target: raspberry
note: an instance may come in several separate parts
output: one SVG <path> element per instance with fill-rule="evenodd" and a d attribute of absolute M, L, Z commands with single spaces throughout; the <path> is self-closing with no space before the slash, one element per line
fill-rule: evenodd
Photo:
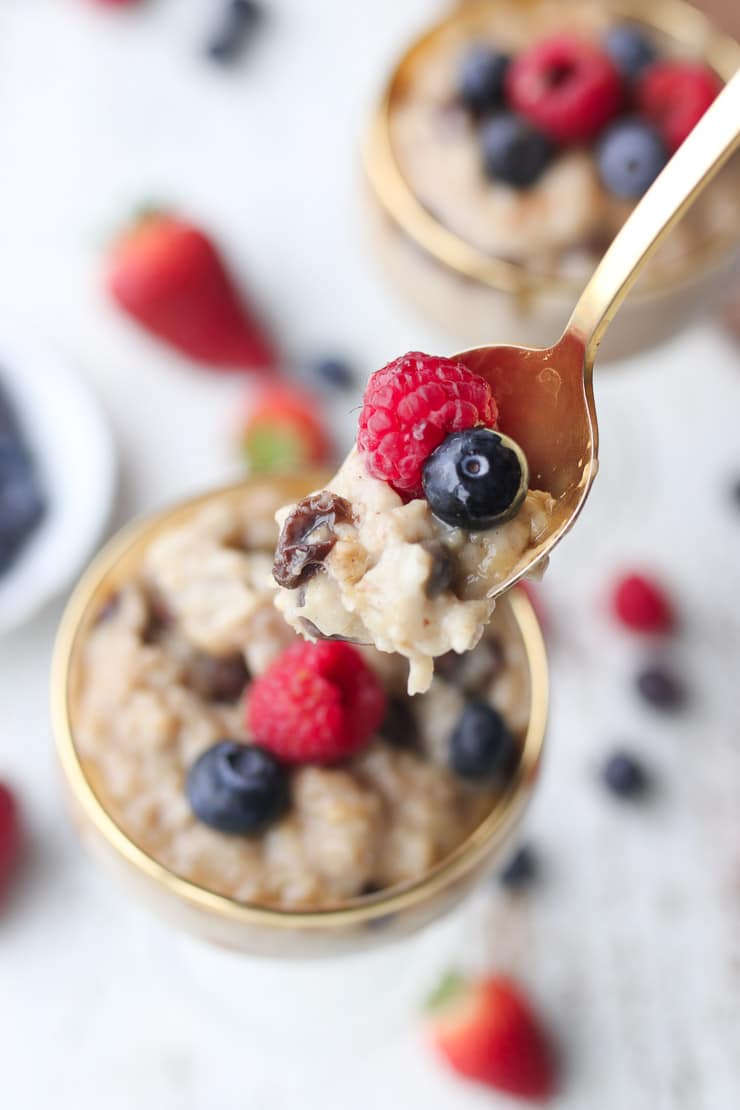
<path fill-rule="evenodd" d="M 496 402 L 486 381 L 459 362 L 411 351 L 372 374 L 365 390 L 357 440 L 358 448 L 365 456 L 365 465 L 372 476 L 387 482 L 402 496 L 409 500 L 422 495 L 422 468 L 426 459 L 450 433 L 481 425 L 495 428 L 498 416 Z"/>
<path fill-rule="evenodd" d="M 594 45 L 562 35 L 542 40 L 518 56 L 510 66 L 507 76 L 507 92 L 510 105 L 548 136 L 561 143 L 577 143 L 589 141 L 615 116 L 621 107 L 623 94 L 621 77 L 615 65 L 606 53 Z"/>
<path fill-rule="evenodd" d="M 641 79 L 637 89 L 637 101 L 640 112 L 658 129 L 671 154 L 680 146 L 714 100 L 722 86 L 718 77 L 706 66 L 684 62 L 660 62 L 650 67 Z"/>
<path fill-rule="evenodd" d="M 287 763 L 330 763 L 349 757 L 360 749 L 383 720 L 386 706 L 385 692 L 379 680 L 355 648 L 345 642 L 321 642 L 314 644 L 296 644 L 287 649 L 253 685 L 247 706 L 247 723 L 255 741 Z"/>
<path fill-rule="evenodd" d="M 18 857 L 20 848 L 20 826 L 18 806 L 13 795 L 10 790 L 4 783 L 0 782 L 0 898 L 2 898 L 9 879 Z"/>
<path fill-rule="evenodd" d="M 646 633 L 665 633 L 670 631 L 674 625 L 675 621 L 672 605 L 662 588 L 653 580 L 638 574 L 632 574 L 622 578 L 617 582 L 612 595 L 612 608 L 617 619 L 625 626 L 634 631 Z"/>

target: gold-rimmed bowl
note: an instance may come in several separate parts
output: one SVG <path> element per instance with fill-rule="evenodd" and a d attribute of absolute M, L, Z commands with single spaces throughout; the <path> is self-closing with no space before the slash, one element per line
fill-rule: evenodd
<path fill-rule="evenodd" d="M 74 707 L 81 681 L 82 647 L 102 607 L 133 574 L 150 542 L 164 531 L 182 524 L 195 512 L 216 499 L 236 500 L 267 486 L 286 504 L 325 484 L 326 474 L 310 473 L 298 478 L 255 479 L 197 497 L 124 528 L 100 553 L 83 576 L 69 602 L 58 633 L 52 668 L 52 717 L 56 743 L 72 815 L 83 840 L 97 854 L 115 866 L 139 895 L 172 921 L 207 940 L 245 952 L 281 956 L 328 955 L 370 947 L 412 933 L 454 907 L 483 874 L 499 863 L 532 793 L 540 763 L 547 719 L 548 683 L 546 655 L 537 619 L 525 595 L 518 589 L 499 603 L 508 606 L 524 649 L 529 675 L 529 719 L 517 767 L 492 811 L 456 850 L 418 881 L 322 911 L 288 911 L 241 903 L 180 877 L 144 851 L 107 812 L 75 744 Z"/>
<path fill-rule="evenodd" d="M 411 80 L 414 65 L 450 34 L 471 39 L 482 28 L 490 33 L 497 17 L 527 21 L 534 34 L 553 28 L 553 12 L 561 27 L 568 24 L 568 8 L 598 22 L 605 12 L 610 19 L 639 23 L 673 45 L 677 54 L 705 61 L 725 82 L 740 66 L 740 45 L 684 0 L 655 0 L 649 5 L 637 0 L 537 0 L 466 0 L 417 38 L 404 53 L 385 86 L 372 119 L 364 149 L 364 162 L 372 222 L 372 235 L 390 279 L 413 304 L 463 346 L 495 342 L 547 346 L 561 333 L 589 274 L 542 271 L 527 263 L 491 255 L 448 227 L 422 203 L 401 169 L 393 137 L 393 112 Z M 670 265 L 647 267 L 605 341 L 603 355 L 607 358 L 626 357 L 664 340 L 720 303 L 740 265 L 740 167 L 737 160 L 722 172 L 735 175 L 737 203 L 720 228 L 675 255 Z"/>

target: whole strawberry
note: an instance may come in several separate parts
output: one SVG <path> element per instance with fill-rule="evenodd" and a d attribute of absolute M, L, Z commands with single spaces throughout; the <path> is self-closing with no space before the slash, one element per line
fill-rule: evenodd
<path fill-rule="evenodd" d="M 241 430 L 241 446 L 244 459 L 252 473 L 295 472 L 306 466 L 318 465 L 328 462 L 332 455 L 332 443 L 318 404 L 310 394 L 290 384 L 267 385 L 252 398 Z"/>
<path fill-rule="evenodd" d="M 543 1101 L 555 1094 L 556 1080 L 555 1058 L 548 1037 L 519 987 L 509 979 L 497 977 L 471 981 L 453 973 L 446 977 L 429 1002 L 431 1040 L 439 1053 L 457 1073 L 518 1097 Z"/>
<path fill-rule="evenodd" d="M 21 837 L 20 830 L 20 816 L 18 806 L 14 796 L 7 785 L 0 781 L 0 901 L 2 901 L 17 860 L 20 850 Z"/>
<path fill-rule="evenodd" d="M 331 763 L 349 757 L 360 749 L 383 720 L 386 706 L 385 692 L 378 678 L 355 648 L 344 642 L 297 643 L 286 650 L 252 686 L 247 705 L 247 724 L 254 741 L 286 763 Z"/>
<path fill-rule="evenodd" d="M 406 499 L 423 496 L 422 473 L 425 461 L 450 433 L 462 431 L 476 426 L 495 427 L 499 411 L 487 381 L 459 362 L 418 352 L 408 352 L 371 375 L 365 391 L 359 422 L 357 445 L 372 476 L 387 482 Z"/>
<path fill-rule="evenodd" d="M 203 231 L 191 224 L 166 213 L 152 213 L 141 218 L 119 238 L 108 258 L 107 286 L 115 301 L 141 325 L 194 360 L 224 369 L 274 369 L 278 360 L 273 342 L 245 300 L 240 297 L 216 247 Z"/>

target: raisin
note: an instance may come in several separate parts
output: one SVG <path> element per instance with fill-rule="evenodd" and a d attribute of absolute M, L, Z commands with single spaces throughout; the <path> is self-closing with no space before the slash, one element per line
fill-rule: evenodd
<path fill-rule="evenodd" d="M 283 525 L 278 543 L 273 566 L 273 575 L 278 585 L 293 589 L 303 584 L 319 571 L 323 562 L 333 548 L 337 540 L 335 529 L 336 523 L 349 523 L 352 519 L 352 510 L 349 501 L 325 489 L 300 501 L 291 512 Z"/>
<path fill-rule="evenodd" d="M 233 703 L 237 701 L 243 692 L 249 679 L 249 674 L 242 654 L 237 651 L 229 655 L 219 657 L 201 653 L 195 655 L 188 666 L 187 677 L 188 685 L 204 699 L 215 702 Z"/>
<path fill-rule="evenodd" d="M 413 715 L 407 702 L 404 698 L 391 696 L 388 698 L 386 715 L 378 731 L 387 742 L 397 748 L 414 751 L 419 751 L 420 743 L 417 726 Z"/>
<path fill-rule="evenodd" d="M 425 585 L 425 592 L 428 599 L 432 600 L 452 587 L 456 577 L 457 567 L 453 554 L 442 544 L 435 541 L 425 541 L 421 545 L 431 558 L 431 567 L 429 576 Z"/>

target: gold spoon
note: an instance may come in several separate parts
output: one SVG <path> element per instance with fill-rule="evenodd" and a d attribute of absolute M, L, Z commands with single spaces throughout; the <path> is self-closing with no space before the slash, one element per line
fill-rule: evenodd
<path fill-rule="evenodd" d="M 562 337 L 549 349 L 488 345 L 453 356 L 488 380 L 499 404 L 501 430 L 521 446 L 529 463 L 529 487 L 548 491 L 558 502 L 547 531 L 534 549 L 529 549 L 496 589 L 493 597 L 505 591 L 544 560 L 576 520 L 586 500 L 598 468 L 598 433 L 593 391 L 593 362 L 606 330 L 646 262 L 719 169 L 740 145 L 740 70 L 731 79 L 631 213 L 603 257 L 576 304 Z"/>

